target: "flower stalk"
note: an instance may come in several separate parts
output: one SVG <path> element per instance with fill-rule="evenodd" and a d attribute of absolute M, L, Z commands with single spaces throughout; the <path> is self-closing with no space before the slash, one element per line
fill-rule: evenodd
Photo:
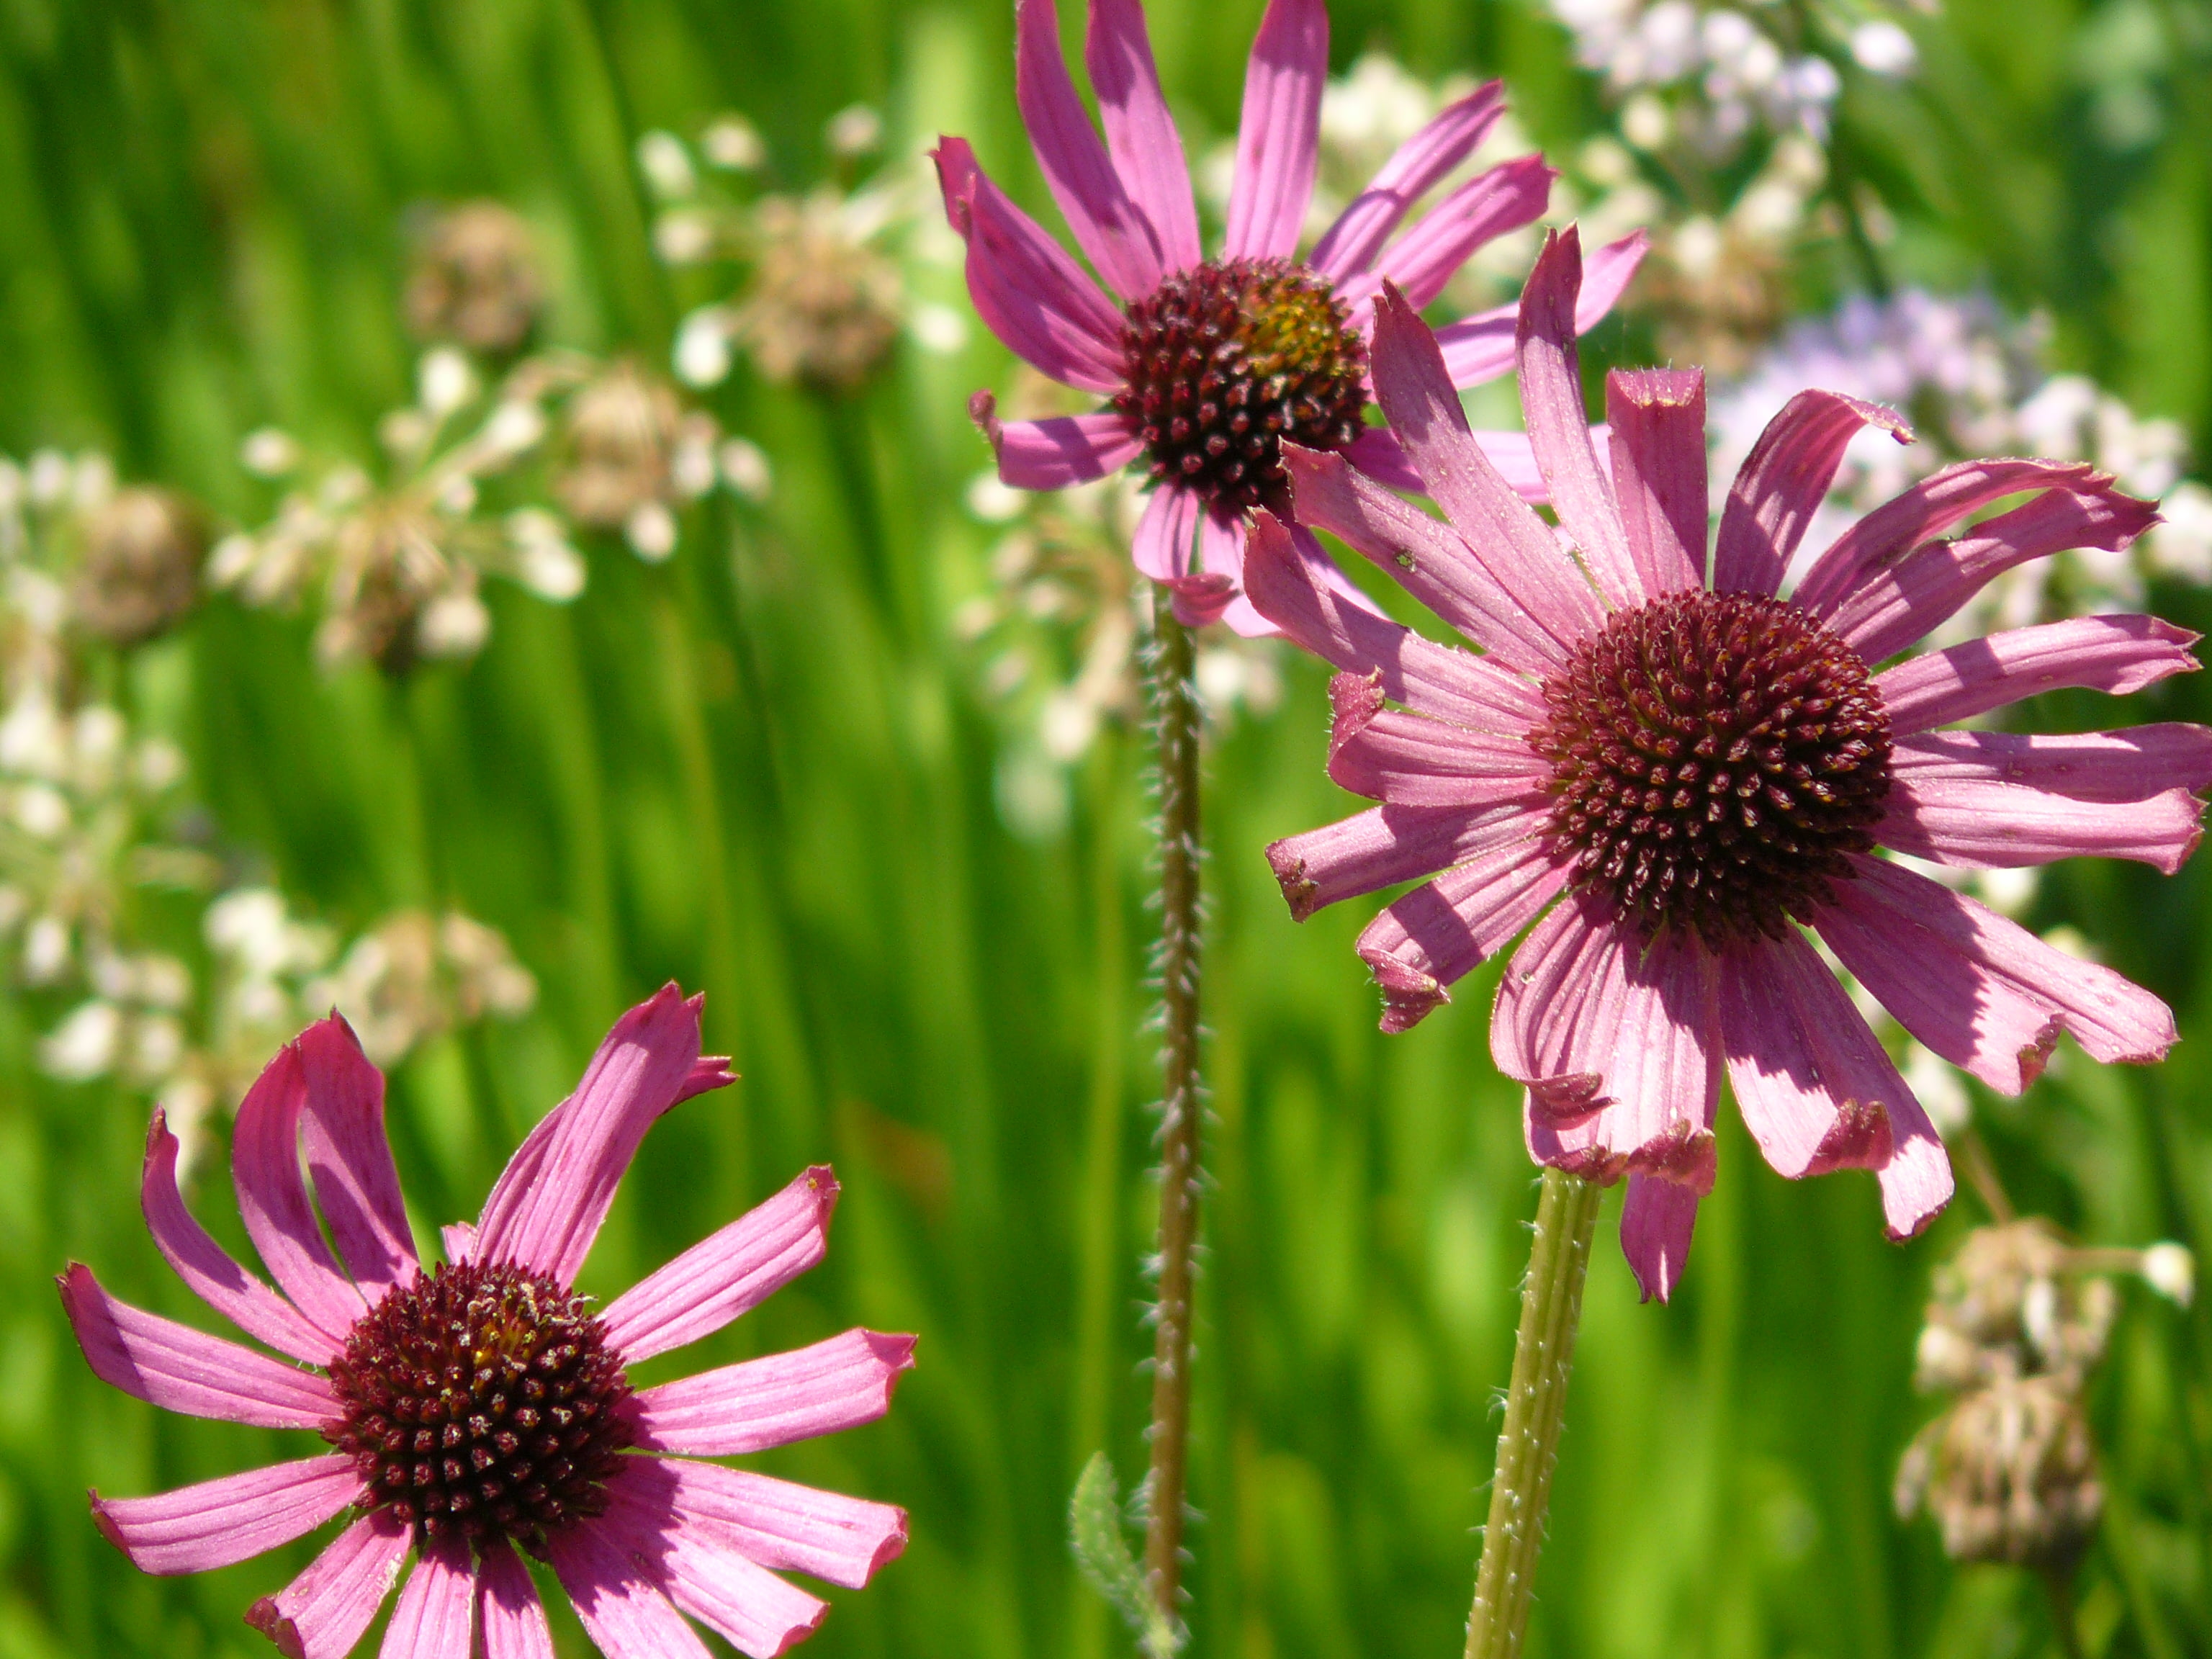
<path fill-rule="evenodd" d="M 1161 589 L 1155 595 L 1154 634 L 1149 662 L 1157 739 L 1161 932 L 1157 962 L 1162 991 L 1162 1072 L 1160 1208 L 1157 1244 L 1158 1281 L 1145 1567 L 1146 1583 L 1166 1629 L 1181 1630 L 1178 1608 L 1187 1488 L 1194 1270 L 1200 1193 L 1200 710 L 1194 679 L 1194 635 L 1174 617 L 1170 594 Z"/>
<path fill-rule="evenodd" d="M 1488 1513 L 1465 1650 L 1466 1659 L 1516 1659 L 1522 1648 L 1531 1607 L 1534 1571 L 1540 1551 L 1595 1226 L 1602 1189 L 1578 1177 L 1550 1167 L 1544 1170 Z"/>

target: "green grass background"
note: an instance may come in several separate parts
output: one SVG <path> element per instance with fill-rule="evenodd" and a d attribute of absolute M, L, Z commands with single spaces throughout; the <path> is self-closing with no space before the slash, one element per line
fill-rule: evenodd
<path fill-rule="evenodd" d="M 400 684 L 313 669 L 305 623 L 216 604 L 114 690 L 189 748 L 199 799 L 303 903 L 356 926 L 401 902 L 448 902 L 505 929 L 544 987 L 531 1018 L 433 1044 L 395 1078 L 394 1138 L 420 1225 L 474 1213 L 507 1147 L 567 1087 L 612 1015 L 670 975 L 709 991 L 708 1031 L 746 1081 L 677 1112 L 647 1142 L 586 1277 L 613 1290 L 820 1158 L 846 1183 L 828 1262 L 737 1328 L 652 1375 L 806 1341 L 855 1322 L 921 1333 L 920 1364 L 884 1424 L 760 1460 L 774 1470 L 907 1505 L 914 1543 L 867 1592 L 840 1593 L 815 1655 L 1098 1656 L 1127 1650 L 1066 1556 L 1064 1502 L 1091 1451 L 1140 1468 L 1148 1091 L 1140 742 L 1111 736 L 1079 769 L 1071 829 L 1042 845 L 1010 836 L 993 810 L 994 730 L 947 616 L 979 583 L 986 538 L 958 504 L 983 456 L 961 404 L 1006 366 L 981 331 L 964 360 L 917 357 L 844 402 L 733 380 L 716 410 L 773 455 L 779 493 L 765 510 L 704 509 L 669 568 L 595 546 L 590 592 L 567 611 L 500 589 L 489 649 Z M 0 449 L 94 443 L 237 514 L 252 510 L 237 441 L 264 422 L 362 451 L 410 372 L 396 319 L 404 212 L 418 201 L 489 192 L 528 214 L 554 256 L 556 339 L 661 356 L 690 292 L 649 258 L 631 142 L 737 106 L 760 122 L 788 179 L 816 176 L 823 118 L 854 99 L 878 103 L 899 142 L 960 130 L 1031 203 L 1044 199 L 1012 118 L 1009 5 L 926 0 L 0 0 Z M 1384 1040 L 1350 945 L 1366 905 L 1291 925 L 1258 851 L 1347 807 L 1322 775 L 1322 677 L 1299 665 L 1280 714 L 1240 728 L 1210 757 L 1212 1170 L 1194 1451 L 1195 1652 L 1237 1659 L 1457 1652 L 1534 1192 L 1510 1097 L 1487 1063 L 1486 976 L 1410 1036 Z M 1930 1267 L 1978 1217 L 1969 1198 L 1911 1248 L 1884 1244 L 1870 1180 L 1777 1181 L 1731 1120 L 1686 1285 L 1672 1308 L 1639 1307 L 1604 1221 L 1530 1651 L 1547 1656 L 2019 1656 L 2052 1650 L 2035 1586 L 2002 1569 L 1955 1571 L 1887 1505 L 1894 1459 L 1927 1407 L 1909 1391 L 1910 1351 Z M 1900 271 L 2051 312 L 2060 357 L 2212 445 L 2212 9 L 2202 0 L 1955 0 L 1918 27 L 1927 62 L 1917 89 L 1851 90 L 1837 153 L 1899 216 Z M 72 1347 L 48 1279 L 74 1256 L 134 1300 L 198 1319 L 144 1238 L 135 1202 L 144 1103 L 121 1091 L 46 1081 L 29 1060 L 56 1007 L 16 996 L 0 1004 L 0 1659 L 265 1653 L 239 1614 L 305 1561 L 308 1548 L 185 1582 L 138 1577 L 88 1523 L 83 1489 L 143 1493 L 291 1453 L 279 1435 L 163 1417 L 94 1382 Z M 1984 1119 L 2017 1195 L 2100 1243 L 2212 1242 L 2204 880 L 2087 867 L 2050 881 L 2036 922 L 2072 921 L 2176 1005 L 2187 1042 L 2154 1074 L 2072 1066 Z M 2083 1579 L 2092 1650 L 2164 1659 L 2212 1652 L 2207 1324 L 2132 1290 L 2094 1401 L 2112 1511 Z M 1600 113 L 1556 27 L 1503 0 L 1358 0 L 1334 7 L 1337 64 L 1376 44 L 1425 71 L 1504 72 L 1534 133 L 1569 145 Z M 1152 6 L 1164 72 L 1188 129 L 1230 131 L 1257 0 Z M 2148 99 L 2152 132 L 2116 149 L 2092 117 L 2108 97 Z M 2206 694 L 2184 684 L 2129 714 L 2203 713 Z M 2105 724 L 2109 708 L 2052 699 L 2046 724 Z M 198 1208 L 234 1242 L 227 1182 L 212 1179 Z M 1616 325 L 1592 359 L 1638 344 Z"/>

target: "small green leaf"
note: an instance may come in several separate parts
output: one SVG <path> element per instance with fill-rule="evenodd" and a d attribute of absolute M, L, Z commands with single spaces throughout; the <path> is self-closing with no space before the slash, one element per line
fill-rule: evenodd
<path fill-rule="evenodd" d="M 1117 1482 L 1109 1458 L 1101 1451 L 1090 1459 L 1078 1481 L 1070 1503 L 1070 1542 L 1083 1575 L 1133 1627 L 1148 1659 L 1172 1659 L 1184 1639 L 1180 1630 L 1159 1611 L 1150 1593 L 1143 1572 L 1124 1539 Z"/>

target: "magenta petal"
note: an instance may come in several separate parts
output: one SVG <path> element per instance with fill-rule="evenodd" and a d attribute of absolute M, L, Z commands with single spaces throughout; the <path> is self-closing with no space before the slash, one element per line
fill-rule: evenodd
<path fill-rule="evenodd" d="M 268 1637 L 287 1659 L 345 1659 L 375 1616 L 404 1564 L 412 1544 L 412 1529 L 383 1508 L 356 1522 L 320 1553 L 308 1567 L 278 1595 L 258 1601 L 244 1615 L 246 1624 Z"/>
<path fill-rule="evenodd" d="M 1170 592 L 1175 619 L 1188 629 L 1200 629 L 1221 620 L 1240 597 L 1235 580 L 1224 574 L 1208 572 L 1196 573 L 1174 578 L 1165 584 Z"/>
<path fill-rule="evenodd" d="M 818 1490 L 744 1470 L 678 1459 L 655 1459 L 647 1465 L 667 1486 L 666 1505 L 690 1526 L 720 1532 L 742 1554 L 767 1569 L 801 1571 L 846 1588 L 861 1588 L 883 1566 L 902 1553 L 908 1540 L 908 1516 L 894 1506 Z"/>
<path fill-rule="evenodd" d="M 1894 734 L 1900 736 L 1970 719 L 2017 700 L 2058 688 L 2079 688 L 2127 695 L 2176 673 L 2194 672 L 2200 666 L 2191 651 L 2199 636 L 2158 618 L 2142 615 L 2115 615 L 2079 618 L 2008 630 L 1902 661 L 1875 678 Z"/>
<path fill-rule="evenodd" d="M 1156 488 L 1148 500 L 1133 539 L 1133 559 L 1139 572 L 1158 581 L 1167 582 L 1193 573 L 1197 523 L 1203 505 L 1195 492 L 1172 486 Z"/>
<path fill-rule="evenodd" d="M 332 1454 L 209 1480 L 148 1498 L 101 1498 L 96 1491 L 89 1495 L 93 1517 L 102 1534 L 142 1571 L 163 1576 L 200 1572 L 237 1564 L 294 1540 L 338 1515 L 362 1494 L 362 1482 L 349 1455 Z"/>
<path fill-rule="evenodd" d="M 1268 0 L 1248 63 L 1227 227 L 1225 253 L 1230 258 L 1286 257 L 1295 252 L 1311 197 L 1318 162 L 1320 104 L 1328 70 L 1328 20 L 1324 0 Z"/>
<path fill-rule="evenodd" d="M 1313 270 L 1339 283 L 1370 269 L 1386 239 L 1408 210 L 1482 142 L 1504 110 L 1504 82 L 1494 80 L 1449 106 L 1405 142 L 1315 246 L 1306 262 Z"/>
<path fill-rule="evenodd" d="M 1079 244 L 1111 288 L 1127 301 L 1151 294 L 1169 270 L 1150 221 L 1131 200 L 1073 83 L 1062 53 L 1054 0 L 1020 0 L 1017 7 L 1017 100 L 1046 180 Z"/>
<path fill-rule="evenodd" d="M 1636 1171 L 1629 1175 L 1620 1225 L 1621 1246 L 1638 1280 L 1644 1300 L 1669 1301 L 1672 1289 L 1679 1284 L 1690 1248 L 1700 1195 L 1695 1188 L 1658 1176 Z"/>
<path fill-rule="evenodd" d="M 1942 864 L 1972 867 L 2014 867 L 2083 855 L 2130 859 L 2173 874 L 2192 853 L 2201 836 L 2202 803 L 2191 792 L 2204 770 L 2205 743 L 2202 727 L 2136 728 L 2154 735 L 2135 746 L 2123 732 L 2072 738 L 2026 738 L 2013 733 L 1920 733 L 1897 744 L 1886 815 L 1875 834 L 1881 844 Z"/>
<path fill-rule="evenodd" d="M 1340 672 L 1329 685 L 1334 714 L 1328 769 L 1332 780 L 1350 792 L 1410 807 L 1453 806 L 1474 810 L 1540 796 L 1550 768 L 1522 736 L 1480 734 L 1422 714 L 1386 708 L 1377 678 Z"/>
<path fill-rule="evenodd" d="M 426 1540 L 415 1568 L 401 1590 L 380 1650 L 380 1659 L 472 1659 L 476 1584 L 468 1542 L 459 1537 Z"/>
<path fill-rule="evenodd" d="M 821 1261 L 826 1251 L 826 1231 L 840 1188 L 828 1165 L 808 1168 L 780 1193 L 684 1253 L 616 1299 L 601 1316 L 607 1340 L 629 1364 L 701 1339 L 727 1324 Z"/>
<path fill-rule="evenodd" d="M 1538 835 L 1547 824 L 1549 798 L 1533 793 L 1519 802 L 1474 812 L 1462 808 L 1379 806 L 1326 827 L 1277 841 L 1265 851 L 1294 920 L 1302 921 L 1327 905 L 1407 881 L 1419 880 Z"/>
<path fill-rule="evenodd" d="M 1000 422 L 995 416 L 995 400 L 988 392 L 978 392 L 970 400 L 970 414 L 992 444 L 1001 482 L 1012 487 L 1033 490 L 1054 490 L 1095 480 L 1115 471 L 1137 457 L 1143 447 L 1125 418 L 1109 411 L 1029 422 Z"/>
<path fill-rule="evenodd" d="M 1882 407 L 1831 392 L 1808 390 L 1796 394 L 1769 422 L 1736 475 L 1723 510 L 1713 566 L 1712 586 L 1716 592 L 1747 592 L 1770 597 L 1778 592 L 1792 556 L 1825 498 L 1849 444 L 1869 424 L 1887 430 L 1901 442 L 1911 441 L 1910 430 L 1897 415 Z M 1818 566 L 1795 595 L 1797 603 L 1809 605 L 1805 588 L 1818 580 Z"/>
<path fill-rule="evenodd" d="M 367 1302 L 339 1267 L 327 1244 L 312 1206 L 300 1159 L 301 1120 L 308 1098 L 301 1048 L 295 1042 L 279 1050 L 248 1092 L 237 1114 L 232 1149 L 234 1184 L 244 1224 L 264 1261 L 287 1296 L 319 1329 L 339 1342 L 367 1310 Z"/>
<path fill-rule="evenodd" d="M 671 1601 L 656 1571 L 648 1571 L 624 1545 L 631 1541 L 626 1530 L 600 1522 L 567 1527 L 549 1534 L 546 1553 L 585 1630 L 606 1659 L 712 1659 L 708 1650 Z"/>
<path fill-rule="evenodd" d="M 1196 267 L 1202 257 L 1194 195 L 1182 143 L 1162 93 L 1139 0 L 1092 0 L 1086 38 L 1086 62 L 1115 168 L 1158 234 L 1164 270 L 1174 271 Z"/>
<path fill-rule="evenodd" d="M 1258 516 L 1250 536 L 1245 562 L 1246 592 L 1264 616 L 1297 644 L 1345 672 L 1380 674 L 1380 687 L 1387 697 L 1413 709 L 1476 730 L 1524 734 L 1548 716 L 1540 693 L 1531 682 L 1463 651 L 1432 643 L 1401 624 L 1352 605 L 1322 582 L 1295 548 L 1292 537 L 1272 514 Z"/>
<path fill-rule="evenodd" d="M 1517 301 L 1449 324 L 1437 331 L 1437 342 L 1453 384 L 1463 389 L 1498 378 L 1515 367 L 1519 307 Z M 1648 234 L 1639 231 L 1589 253 L 1584 260 L 1582 285 L 1575 309 L 1576 334 L 1586 333 L 1607 314 L 1621 296 L 1649 247 Z"/>
<path fill-rule="evenodd" d="M 635 1396 L 638 1446 L 644 1449 L 706 1456 L 746 1454 L 874 1421 L 886 1412 L 897 1376 L 913 1365 L 914 1337 L 854 1329 L 797 1351 L 726 1366 L 644 1391 Z"/>
<path fill-rule="evenodd" d="M 420 1266 L 385 1127 L 385 1079 L 367 1058 L 349 1025 L 335 1012 L 307 1028 L 296 1041 L 307 1090 L 302 1120 L 308 1169 L 319 1206 L 354 1283 L 372 1303 L 396 1285 L 410 1281 Z"/>
<path fill-rule="evenodd" d="M 1512 940 L 1565 885 L 1572 863 L 1540 835 L 1512 841 L 1444 872 L 1385 908 L 1360 935 L 1356 948 L 1385 998 L 1380 1029 L 1393 1035 L 1409 1029 L 1448 999 L 1448 987 Z M 1522 819 L 1532 827 L 1541 822 L 1531 817 Z"/>
<path fill-rule="evenodd" d="M 1612 479 L 1630 554 L 1646 593 L 1657 596 L 1704 586 L 1709 514 L 1705 442 L 1705 387 L 1702 369 L 1612 371 L 1607 379 L 1607 409 L 1611 434 Z"/>
<path fill-rule="evenodd" d="M 1966 731 L 1916 733 L 1896 741 L 1892 763 L 1893 776 L 1910 776 L 1917 786 L 1936 780 L 1995 782 L 2032 788 L 2081 800 L 2120 803 L 2142 802 L 2173 789 L 2198 793 L 2212 784 L 2212 727 L 2182 722 L 2160 722 L 2108 732 L 2063 735 Z"/>
<path fill-rule="evenodd" d="M 1386 427 L 1369 427 L 1340 453 L 1353 466 L 1391 489 L 1427 495 L 1429 488 L 1394 434 Z M 1540 505 L 1547 500 L 1547 487 L 1536 466 L 1532 448 L 1524 433 L 1499 430 L 1474 430 L 1471 434 L 1487 461 L 1523 501 Z"/>
<path fill-rule="evenodd" d="M 1209 506 L 1198 521 L 1200 568 L 1206 574 L 1226 578 L 1232 586 L 1241 588 L 1242 584 L 1246 526 L 1241 514 Z"/>
<path fill-rule="evenodd" d="M 1833 884 L 1834 902 L 1819 915 L 1819 932 L 1843 963 L 1903 1026 L 1935 1053 L 2004 1093 L 2019 1094 L 2039 1076 L 2061 1031 L 2069 1031 L 2094 1059 L 2107 1063 L 2149 1063 L 2162 1058 L 2178 1038 L 2172 1013 L 2161 1000 L 2109 969 L 2066 955 L 1968 897 L 1891 861 L 1856 858 L 1857 879 Z"/>
<path fill-rule="evenodd" d="M 947 137 L 934 153 L 949 221 L 967 246 L 966 278 L 977 313 L 1003 343 L 1048 377 L 1079 388 L 1106 394 L 1121 384 L 1120 315 L 1079 266 L 983 173 L 966 141 Z"/>
<path fill-rule="evenodd" d="M 1533 155 L 1498 165 L 1456 187 L 1384 250 L 1375 270 L 1342 281 L 1338 294 L 1350 308 L 1352 326 L 1361 327 L 1383 280 L 1395 284 L 1416 309 L 1433 301 L 1472 255 L 1482 246 L 1539 218 L 1547 206 L 1550 187 L 1558 174 Z"/>
<path fill-rule="evenodd" d="M 212 1309 L 229 1319 L 244 1332 L 295 1358 L 312 1364 L 325 1364 L 343 1346 L 338 1339 L 321 1332 L 267 1285 L 229 1257 L 188 1212 L 176 1182 L 179 1144 L 157 1108 L 151 1121 L 142 1181 L 142 1210 L 158 1249 L 183 1281 Z"/>
<path fill-rule="evenodd" d="M 89 1267 L 74 1263 L 57 1280 L 65 1310 L 92 1371 L 111 1385 L 161 1408 L 200 1417 L 270 1427 L 316 1429 L 338 1413 L 325 1378 L 116 1300 L 100 1285 Z"/>
<path fill-rule="evenodd" d="M 501 1540 L 482 1549 L 477 1564 L 477 1616 L 485 1659 L 556 1659 L 550 1625 L 533 1581 L 510 1546 Z"/>
<path fill-rule="evenodd" d="M 526 1141 L 492 1191 L 479 1224 L 479 1260 L 514 1262 L 571 1284 L 586 1256 L 637 1146 L 653 1121 L 672 1105 L 699 1056 L 699 1001 L 687 1000 L 672 983 L 622 1017 L 602 1043 L 570 1100 L 558 1109 L 558 1126 L 532 1158 L 524 1181 L 515 1179 L 532 1143 Z"/>

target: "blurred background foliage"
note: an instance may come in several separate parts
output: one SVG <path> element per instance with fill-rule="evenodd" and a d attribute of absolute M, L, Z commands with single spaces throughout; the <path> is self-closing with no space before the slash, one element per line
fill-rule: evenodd
<path fill-rule="evenodd" d="M 711 1360 L 801 1343 L 854 1322 L 922 1334 L 919 1367 L 884 1424 L 762 1460 L 776 1471 L 907 1505 L 915 1541 L 868 1592 L 842 1595 L 813 1653 L 1103 1656 L 1127 1647 L 1068 1559 L 1064 1505 L 1092 1450 L 1139 1467 L 1148 1140 L 1143 741 L 1115 700 L 1042 781 L 1007 762 L 1020 745 L 963 617 L 993 587 L 1001 532 L 969 499 L 986 457 L 963 403 L 1008 368 L 980 329 L 957 345 L 958 270 L 925 252 L 903 273 L 935 322 L 856 389 L 775 383 L 742 362 L 702 402 L 772 466 L 773 486 L 683 502 L 675 555 L 655 563 L 580 522 L 589 586 L 566 606 L 492 582 L 482 649 L 388 676 L 360 659 L 318 666 L 313 617 L 214 599 L 167 639 L 91 658 L 90 690 L 185 757 L 186 842 L 348 937 L 396 912 L 459 914 L 498 930 L 538 986 L 526 1014 L 425 1024 L 394 1076 L 393 1135 L 419 1228 L 473 1213 L 507 1149 L 566 1090 L 613 1015 L 666 977 L 708 991 L 708 1033 L 745 1079 L 672 1115 L 647 1142 L 587 1279 L 616 1288 L 823 1158 L 846 1184 L 829 1262 L 714 1343 Z M 764 146 L 763 188 L 851 179 L 824 124 L 857 102 L 882 112 L 887 170 L 951 130 L 1048 218 L 1012 106 L 1010 6 L 933 0 L 3 0 L 0 11 L 0 452 L 89 449 L 202 501 L 220 528 L 266 521 L 271 493 L 240 460 L 247 434 L 274 425 L 314 450 L 372 455 L 380 415 L 425 395 L 401 316 L 411 235 L 426 206 L 489 196 L 520 213 L 546 264 L 545 343 L 659 365 L 719 278 L 658 258 L 640 138 L 744 111 Z M 1486 978 L 1411 1036 L 1385 1041 L 1351 947 L 1361 906 L 1290 924 L 1259 848 L 1342 809 L 1322 773 L 1322 674 L 1273 655 L 1210 755 L 1212 1168 L 1194 1471 L 1194 1652 L 1245 1659 L 1457 1650 L 1534 1190 L 1511 1099 L 1487 1062 Z M 1913 1347 L 1933 1268 L 1984 1216 L 1970 1192 L 1915 1245 L 1886 1245 L 1869 1180 L 1777 1181 L 1731 1119 L 1686 1287 L 1671 1308 L 1640 1307 L 1617 1253 L 1595 1266 L 1531 1650 L 1546 1656 L 2015 1656 L 2055 1650 L 2039 1589 L 2013 1568 L 1954 1565 L 1890 1506 L 1896 1460 L 1930 1409 L 1911 1390 Z M 1785 316 L 1909 283 L 2048 317 L 2047 355 L 2212 452 L 2212 15 L 2204 0 L 1954 0 L 1909 17 L 1915 76 L 1844 75 L 1820 191 L 1841 230 L 1794 246 L 1777 281 Z M 307 1553 L 184 1582 L 140 1577 L 92 1529 L 82 1492 L 158 1490 L 276 1455 L 275 1435 L 161 1416 L 93 1382 L 70 1344 L 48 1276 L 83 1258 L 131 1300 L 198 1320 L 143 1237 L 135 1194 L 149 1097 L 125 1079 L 65 1080 L 39 1058 L 76 997 L 18 985 L 0 1021 L 0 1658 L 265 1652 L 239 1616 Z M 2212 1243 L 2205 877 L 2063 868 L 2029 902 L 2175 1004 L 2188 1042 L 2148 1074 L 2061 1063 L 2021 1101 L 1974 1107 L 2012 1195 L 2094 1244 Z M 2084 1646 L 2155 1659 L 2212 1652 L 2212 1324 L 2128 1284 L 2090 1400 L 2107 1509 L 2079 1585 Z M 1338 0 L 1334 62 L 1385 50 L 1420 76 L 1504 74 L 1527 133 L 1570 159 L 1620 115 L 1558 20 L 1518 0 Z M 1257 0 L 1150 7 L 1163 72 L 1195 155 L 1231 132 Z M 132 934 L 215 973 L 196 905 L 160 885 L 132 890 Z M 1656 300 L 1593 336 L 1591 365 L 1655 354 L 1668 313 Z M 2199 629 L 2212 615 L 2202 588 L 2158 580 L 2150 601 Z M 219 1157 L 208 1159 L 197 1207 L 239 1247 Z M 2212 697 L 2181 683 L 2126 714 L 2203 717 Z M 2092 698 L 2051 698 L 2040 724 L 2120 724 Z M 1655 165 L 1642 169 L 1678 219 L 1686 185 Z"/>

